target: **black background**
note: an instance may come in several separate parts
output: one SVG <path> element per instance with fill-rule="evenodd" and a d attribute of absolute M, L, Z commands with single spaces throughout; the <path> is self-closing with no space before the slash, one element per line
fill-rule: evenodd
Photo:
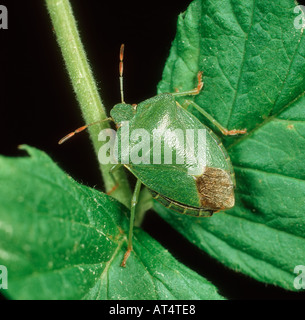
<path fill-rule="evenodd" d="M 43 0 L 14 1 L 0 1 L 0 3 L 8 7 L 8 30 L 0 30 L 1 48 L 1 93 L 0 114 L 1 154 L 15 156 L 24 154 L 16 148 L 20 144 L 28 144 L 45 151 L 67 172 L 80 182 L 102 190 L 103 186 L 95 157 L 86 133 L 79 135 L 63 146 L 58 146 L 57 141 L 68 132 L 84 124 L 77 103 L 67 75 L 46 8 Z M 124 86 L 125 98 L 128 103 L 137 103 L 156 94 L 156 86 L 161 78 L 163 67 L 169 52 L 170 46 L 175 35 L 177 16 L 187 8 L 191 0 L 171 1 L 158 0 L 143 2 L 131 1 L 72 0 L 72 5 L 86 51 L 96 79 L 101 88 L 104 105 L 109 109 L 120 100 L 118 73 L 118 55 L 120 44 L 125 42 Z M 263 284 L 228 269 L 192 245 L 153 212 L 149 212 L 144 222 L 143 228 L 161 243 L 179 260 L 215 284 L 219 289 L 221 294 L 232 299 L 304 299 L 304 294 L 291 292 L 269 285 Z"/>

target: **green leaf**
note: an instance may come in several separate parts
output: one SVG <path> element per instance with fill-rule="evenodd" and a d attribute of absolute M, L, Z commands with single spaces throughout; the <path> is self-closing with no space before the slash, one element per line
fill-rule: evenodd
<path fill-rule="evenodd" d="M 297 16 L 293 11 L 297 4 L 292 0 L 269 1 L 231 0 L 218 1 L 212 0 L 195 0 L 189 7 L 187 11 L 179 16 L 177 34 L 164 70 L 163 78 L 159 85 L 159 92 L 173 92 L 175 88 L 182 91 L 193 88 L 198 70 L 204 70 L 204 87 L 199 96 L 194 97 L 194 101 L 211 114 L 224 126 L 230 129 L 248 129 L 248 134 L 238 137 L 225 138 L 224 143 L 228 150 L 235 170 L 237 183 L 235 208 L 222 214 L 218 213 L 211 218 L 200 219 L 179 216 L 156 203 L 155 210 L 194 244 L 234 270 L 242 272 L 260 281 L 280 286 L 294 291 L 293 281 L 296 276 L 294 272 L 295 265 L 305 265 L 305 173 L 304 169 L 305 147 L 305 37 L 302 29 L 295 28 L 294 23 Z M 193 111 L 201 120 L 205 120 Z M 205 123 L 214 129 L 209 122 Z"/>
<path fill-rule="evenodd" d="M 124 269 L 120 266 L 127 244 L 126 230 L 128 230 L 128 209 L 113 198 L 88 187 L 79 184 L 60 170 L 45 153 L 30 147 L 23 147 L 31 157 L 10 158 L 0 156 L 0 264 L 6 266 L 8 271 L 8 290 L 2 290 L 3 293 L 14 299 L 218 299 L 222 299 L 212 284 L 177 261 L 153 239 L 140 229 L 135 229 L 134 249 Z"/>

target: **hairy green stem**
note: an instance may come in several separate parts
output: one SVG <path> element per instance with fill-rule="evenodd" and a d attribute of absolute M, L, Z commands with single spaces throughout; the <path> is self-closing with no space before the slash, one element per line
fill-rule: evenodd
<path fill-rule="evenodd" d="M 83 47 L 80 38 L 69 0 L 46 0 L 47 7 L 53 24 L 54 29 L 65 63 L 68 72 L 85 122 L 87 124 L 107 118 L 106 112 L 99 95 L 96 84 Z M 105 185 L 106 193 L 113 189 L 117 182 L 119 183 L 115 191 L 110 194 L 129 207 L 131 202 L 131 191 L 123 168 L 118 169 L 114 174 L 115 182 L 109 172 L 112 165 L 106 165 L 99 163 Z M 103 142 L 98 141 L 98 135 L 101 130 L 109 127 L 108 121 L 105 121 L 88 128 L 94 149 L 97 157 Z"/>

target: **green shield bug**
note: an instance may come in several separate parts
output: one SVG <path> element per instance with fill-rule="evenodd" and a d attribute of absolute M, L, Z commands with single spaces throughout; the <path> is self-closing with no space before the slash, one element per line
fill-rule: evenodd
<path fill-rule="evenodd" d="M 229 130 L 225 128 L 193 101 L 185 100 L 181 105 L 176 101 L 176 97 L 199 94 L 203 87 L 202 72 L 198 72 L 198 85 L 192 90 L 183 92 L 163 93 L 135 105 L 125 103 L 123 88 L 123 63 L 124 45 L 121 45 L 119 66 L 121 103 L 115 105 L 110 112 L 111 118 L 105 119 L 114 121 L 117 128 L 117 139 L 120 143 L 116 156 L 117 164 L 113 168 L 123 164 L 137 179 L 132 199 L 128 240 L 128 247 L 121 265 L 125 267 L 128 258 L 132 250 L 132 240 L 135 211 L 139 196 L 140 190 L 142 184 L 148 188 L 154 198 L 166 207 L 174 210 L 180 213 L 200 217 L 208 217 L 218 211 L 233 208 L 235 201 L 234 193 L 235 181 L 233 167 L 229 157 L 223 145 L 213 131 L 200 122 L 193 114 L 186 110 L 191 105 L 203 115 L 225 135 L 234 135 L 246 133 L 246 129 L 238 130 Z M 97 122 L 81 127 L 70 133 L 60 140 L 59 145 L 78 133 Z M 137 133 L 129 137 L 129 132 Z M 171 161 L 176 155 L 176 163 Z M 142 140 L 139 148 L 139 135 Z M 190 143 L 189 148 L 185 147 Z"/>

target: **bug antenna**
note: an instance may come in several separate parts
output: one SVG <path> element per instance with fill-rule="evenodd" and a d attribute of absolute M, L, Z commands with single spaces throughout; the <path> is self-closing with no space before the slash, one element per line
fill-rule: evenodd
<path fill-rule="evenodd" d="M 112 118 L 107 118 L 105 119 L 99 120 L 91 123 L 87 125 L 82 126 L 71 132 L 64 137 L 60 140 L 59 140 L 58 144 L 62 144 L 68 140 L 69 139 L 73 137 L 74 135 L 83 131 L 89 127 L 91 126 L 105 121 L 112 120 Z"/>
<path fill-rule="evenodd" d="M 121 44 L 120 51 L 120 55 L 119 72 L 120 86 L 121 102 L 124 103 L 125 103 L 124 100 L 123 83 L 123 65 L 124 49 L 124 44 Z"/>

